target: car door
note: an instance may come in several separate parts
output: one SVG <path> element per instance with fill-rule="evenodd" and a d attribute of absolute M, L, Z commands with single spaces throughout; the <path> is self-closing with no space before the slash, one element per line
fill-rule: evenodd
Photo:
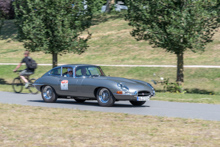
<path fill-rule="evenodd" d="M 91 77 L 88 77 L 80 79 L 80 81 L 78 81 L 78 92 L 80 96 L 87 97 L 94 97 L 94 91 L 96 87 L 95 85 L 96 81 Z"/>
<path fill-rule="evenodd" d="M 77 95 L 83 97 L 87 97 L 91 95 L 88 95 L 87 91 L 88 89 L 87 90 L 88 86 L 87 88 L 88 85 L 82 84 L 89 79 L 90 79 L 90 74 L 87 68 L 89 67 L 85 66 L 79 66 L 81 67 L 77 67 L 75 71 L 75 77 L 77 80 L 76 84 L 77 86 Z"/>
<path fill-rule="evenodd" d="M 59 91 L 60 95 L 67 96 L 77 96 L 77 82 L 78 80 L 76 78 L 72 77 L 61 77 L 59 81 Z"/>
<path fill-rule="evenodd" d="M 77 84 L 76 86 L 77 80 L 78 79 L 74 78 L 73 73 L 73 67 L 69 66 L 63 66 L 62 69 L 61 73 L 61 77 L 60 77 L 58 85 L 59 85 L 59 95 L 64 96 L 76 96 L 77 88 Z"/>

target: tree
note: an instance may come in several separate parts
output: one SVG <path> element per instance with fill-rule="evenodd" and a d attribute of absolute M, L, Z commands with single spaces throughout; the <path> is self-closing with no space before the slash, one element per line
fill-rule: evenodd
<path fill-rule="evenodd" d="M 128 9 L 128 13 L 125 19 L 129 21 L 129 25 L 133 27 L 131 34 L 137 41 L 142 40 L 149 41 L 149 43 L 154 45 L 154 47 L 159 47 L 164 49 L 168 52 L 176 54 L 177 58 L 177 77 L 176 81 L 180 86 L 184 81 L 184 52 L 188 49 L 194 52 L 200 51 L 204 51 L 206 44 L 212 41 L 212 38 L 216 30 L 219 26 L 219 22 L 217 22 L 218 17 L 217 12 L 219 7 L 217 7 L 217 0 L 137 0 L 127 0 Z"/>
<path fill-rule="evenodd" d="M 114 8 L 115 0 L 107 0 L 105 13 L 110 13 L 113 8 Z"/>
<path fill-rule="evenodd" d="M 0 35 L 1 33 L 1 29 L 4 23 L 4 16 L 2 11 L 0 9 Z"/>
<path fill-rule="evenodd" d="M 113 0 L 107 0 L 106 7 L 105 13 L 106 11 L 106 13 L 110 13 L 111 9 L 111 1 Z"/>
<path fill-rule="evenodd" d="M 17 0 L 14 2 L 16 17 L 16 23 L 18 27 L 18 38 L 24 42 L 24 47 L 28 50 L 34 52 L 38 51 L 42 51 L 47 54 L 52 54 L 53 62 L 53 67 L 57 67 L 58 58 L 57 60 L 58 54 L 71 53 L 76 53 L 80 54 L 84 52 L 88 48 L 87 42 L 91 35 L 87 30 L 87 35 L 83 34 L 87 37 L 82 37 L 82 33 L 90 27 L 91 25 L 92 14 L 93 0 L 89 0 L 85 1 L 81 0 Z"/>
<path fill-rule="evenodd" d="M 14 10 L 12 5 L 12 1 L 14 0 L 0 0 L 0 9 L 4 14 L 4 18 L 11 19 L 13 19 L 15 14 L 14 15 Z"/>

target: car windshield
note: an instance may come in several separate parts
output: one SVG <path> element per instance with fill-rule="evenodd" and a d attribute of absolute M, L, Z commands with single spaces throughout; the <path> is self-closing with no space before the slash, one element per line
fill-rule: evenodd
<path fill-rule="evenodd" d="M 105 76 L 105 75 L 101 68 L 97 66 L 80 66 L 76 68 L 76 72 L 75 73 L 76 77 L 87 76 Z"/>

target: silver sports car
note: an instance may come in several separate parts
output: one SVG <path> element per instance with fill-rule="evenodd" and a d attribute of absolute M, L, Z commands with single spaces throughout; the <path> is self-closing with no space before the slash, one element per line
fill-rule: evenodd
<path fill-rule="evenodd" d="M 97 100 L 100 106 L 111 106 L 117 101 L 128 100 L 132 105 L 137 106 L 141 106 L 153 96 L 155 95 L 155 91 L 153 87 L 149 83 L 142 81 L 138 80 L 121 78 L 117 77 L 112 77 L 106 76 L 102 70 L 99 66 L 92 65 L 78 64 L 71 64 L 69 65 L 63 65 L 52 69 L 46 73 L 40 78 L 36 80 L 34 84 L 37 89 L 41 91 L 42 97 L 45 102 L 55 102 L 59 98 L 70 98 L 74 99 L 78 102 L 83 102 L 86 100 Z"/>

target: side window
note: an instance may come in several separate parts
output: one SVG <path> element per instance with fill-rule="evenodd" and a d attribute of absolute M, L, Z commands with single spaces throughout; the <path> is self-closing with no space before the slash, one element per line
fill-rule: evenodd
<path fill-rule="evenodd" d="M 90 74 L 87 67 L 78 67 L 76 70 L 76 74 L 75 72 L 76 76 L 76 77 L 87 76 L 91 75 Z"/>
<path fill-rule="evenodd" d="M 61 66 L 60 68 L 56 68 L 50 71 L 49 75 L 54 76 L 61 76 Z"/>
<path fill-rule="evenodd" d="M 63 67 L 62 72 L 62 76 L 63 76 L 67 75 L 68 71 L 67 73 L 67 68 L 65 67 Z"/>
<path fill-rule="evenodd" d="M 82 76 L 81 69 L 77 69 L 76 72 L 76 77 L 78 77 Z"/>
<path fill-rule="evenodd" d="M 101 74 L 98 68 L 94 67 L 91 67 L 87 69 L 90 71 L 91 75 L 101 75 Z"/>
<path fill-rule="evenodd" d="M 63 67 L 62 72 L 62 76 L 65 77 L 73 77 L 73 68 L 71 67 Z"/>

